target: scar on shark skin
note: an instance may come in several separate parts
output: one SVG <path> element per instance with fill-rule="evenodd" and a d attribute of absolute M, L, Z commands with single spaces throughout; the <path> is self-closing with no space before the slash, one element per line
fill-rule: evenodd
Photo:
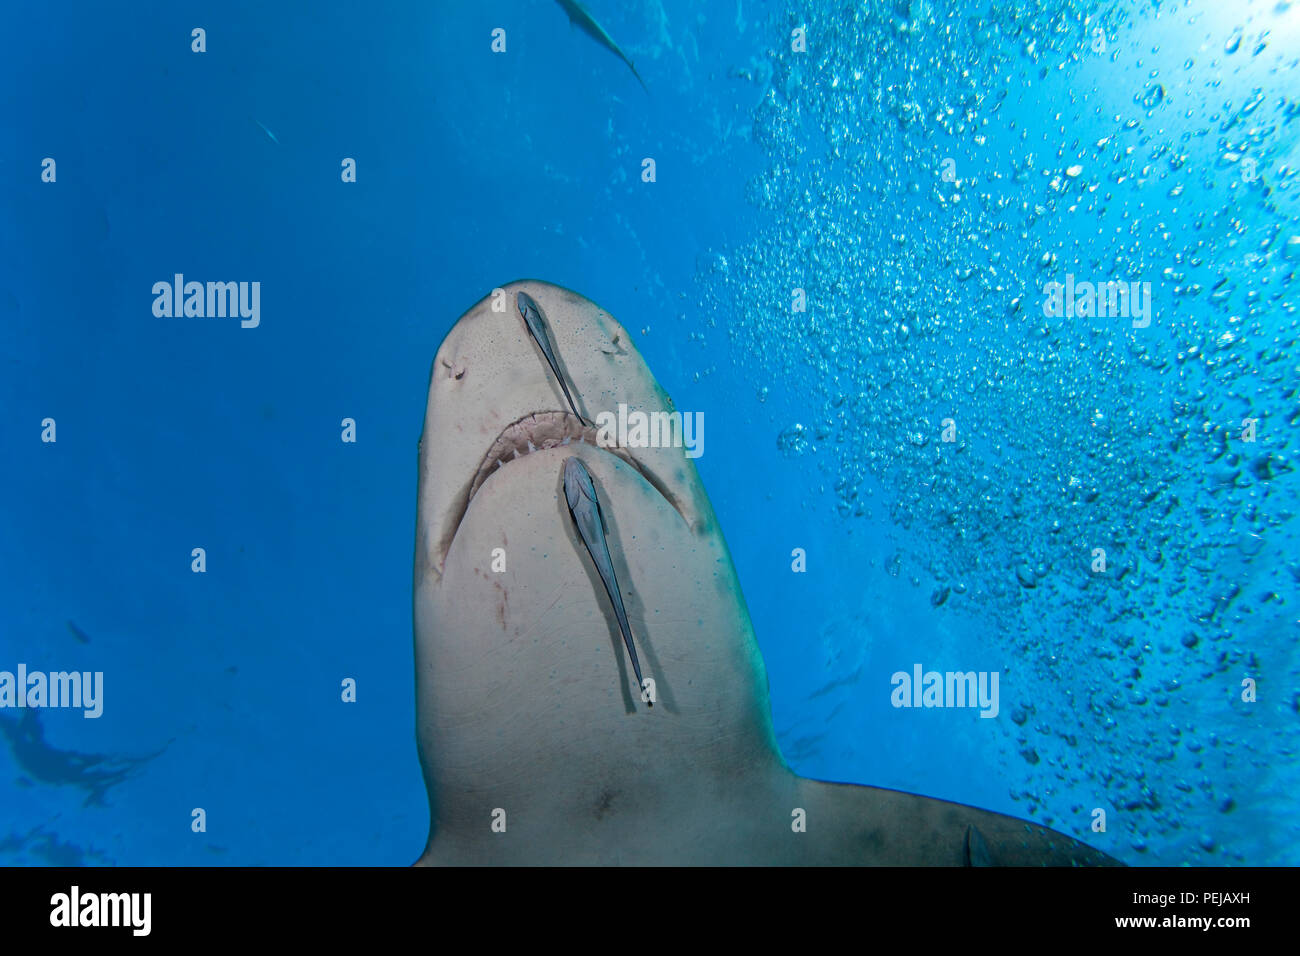
<path fill-rule="evenodd" d="M 593 811 L 593 815 L 596 820 L 601 820 L 610 810 L 615 800 L 619 795 L 619 791 L 605 788 L 600 793 Z"/>

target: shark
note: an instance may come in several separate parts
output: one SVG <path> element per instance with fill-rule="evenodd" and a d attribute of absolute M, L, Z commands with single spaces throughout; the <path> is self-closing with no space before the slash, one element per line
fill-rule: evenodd
<path fill-rule="evenodd" d="M 1113 858 L 1067 835 L 1011 816 L 901 791 L 800 777 L 785 763 L 773 730 L 765 666 L 726 541 L 693 461 L 678 447 L 621 448 L 574 413 L 557 377 L 539 355 L 524 314 L 509 305 L 521 292 L 544 315 L 573 389 L 587 411 L 617 407 L 672 413 L 674 406 L 623 327 L 610 313 L 574 291 L 539 280 L 520 280 L 495 289 L 456 320 L 434 356 L 419 447 L 413 605 L 417 749 L 429 800 L 430 831 L 416 865 L 1109 865 Z"/>
<path fill-rule="evenodd" d="M 576 26 L 620 59 L 626 64 L 643 88 L 648 93 L 648 88 L 632 62 L 584 6 L 577 0 L 556 0 L 569 17 L 571 25 Z"/>

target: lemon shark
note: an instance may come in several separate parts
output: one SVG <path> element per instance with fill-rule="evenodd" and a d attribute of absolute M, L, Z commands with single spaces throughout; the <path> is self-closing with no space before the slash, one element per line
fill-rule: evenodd
<path fill-rule="evenodd" d="M 459 318 L 434 357 L 420 447 L 414 597 L 418 751 L 429 796 L 431 830 L 420 865 L 744 865 L 748 864 L 1067 865 L 1113 863 L 1109 857 L 1063 834 L 1011 817 L 909 793 L 801 778 L 785 765 L 773 732 L 765 668 L 726 543 L 696 469 L 681 447 L 611 447 L 589 423 L 619 403 L 651 413 L 675 408 L 623 328 L 609 313 L 572 291 L 545 282 L 520 280 L 495 290 Z M 643 682 L 632 672 L 639 647 Z"/>

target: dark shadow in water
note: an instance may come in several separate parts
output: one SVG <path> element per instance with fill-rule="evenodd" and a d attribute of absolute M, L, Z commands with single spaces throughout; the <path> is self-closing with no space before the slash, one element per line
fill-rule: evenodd
<path fill-rule="evenodd" d="M 135 771 L 165 751 L 171 740 L 157 751 L 142 757 L 106 754 L 86 754 L 56 749 L 45 742 L 38 709 L 25 707 L 17 719 L 0 714 L 0 730 L 8 744 L 16 762 L 28 776 L 39 782 L 59 786 L 71 785 L 85 790 L 88 794 L 82 806 L 105 806 L 104 798 L 110 788 L 123 782 Z"/>
<path fill-rule="evenodd" d="M 85 849 L 69 842 L 61 842 L 57 833 L 46 831 L 43 824 L 23 835 L 15 834 L 0 840 L 0 855 L 13 855 L 19 857 L 18 865 L 28 861 L 45 865 L 62 866 L 108 865 L 112 862 L 105 854 L 92 848 Z"/>

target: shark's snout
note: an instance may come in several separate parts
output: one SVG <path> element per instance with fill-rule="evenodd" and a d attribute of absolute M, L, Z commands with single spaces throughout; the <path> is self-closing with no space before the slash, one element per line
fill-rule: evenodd
<path fill-rule="evenodd" d="M 499 287 L 466 312 L 450 331 L 435 356 L 420 447 L 419 518 L 416 562 L 440 578 L 447 551 L 474 497 L 493 473 L 532 450 L 570 442 L 596 445 L 591 419 L 578 411 L 616 409 L 620 403 L 654 412 L 673 407 L 622 327 L 612 316 L 581 296 L 547 283 L 526 280 Z M 601 448 L 629 463 L 694 528 L 702 527 L 707 501 L 696 474 L 680 448 L 622 448 L 608 442 Z M 570 393 L 568 382 L 580 383 L 582 397 Z"/>

